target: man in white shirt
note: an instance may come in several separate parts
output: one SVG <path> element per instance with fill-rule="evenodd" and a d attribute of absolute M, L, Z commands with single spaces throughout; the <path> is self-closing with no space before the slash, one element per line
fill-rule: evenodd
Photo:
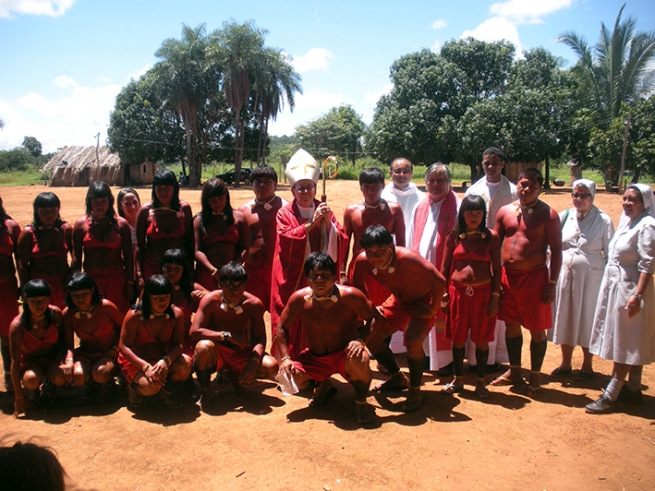
<path fill-rule="evenodd" d="M 390 170 L 390 176 L 392 181 L 383 189 L 381 197 L 388 202 L 397 202 L 402 208 L 405 224 L 405 231 L 409 231 L 411 214 L 414 208 L 425 196 L 412 181 L 413 169 L 412 163 L 407 158 L 397 158 L 391 163 Z"/>
<path fill-rule="evenodd" d="M 408 159 L 400 157 L 392 161 L 390 167 L 390 175 L 391 181 L 382 191 L 381 198 L 389 202 L 395 202 L 399 204 L 402 210 L 404 219 L 406 236 L 409 230 L 412 211 L 425 196 L 411 180 L 413 175 L 413 165 Z M 403 333 L 399 331 L 393 335 L 389 345 L 394 354 L 403 353 L 407 350 L 403 343 Z"/>
<path fill-rule="evenodd" d="M 505 163 L 505 157 L 501 149 L 494 147 L 489 147 L 484 151 L 481 166 L 485 175 L 475 183 L 467 190 L 466 195 L 476 195 L 484 198 L 487 206 L 487 228 L 494 229 L 497 213 L 500 208 L 517 200 L 516 186 L 507 179 L 502 173 Z M 495 340 L 489 344 L 488 373 L 498 369 L 498 364 L 509 361 L 505 340 L 505 321 L 497 320 L 495 331 Z M 475 349 L 475 344 L 469 341 L 467 345 L 467 358 L 472 366 L 476 366 Z"/>

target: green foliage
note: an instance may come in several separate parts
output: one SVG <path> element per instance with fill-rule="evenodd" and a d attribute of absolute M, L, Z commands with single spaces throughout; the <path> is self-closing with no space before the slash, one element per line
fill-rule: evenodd
<path fill-rule="evenodd" d="M 42 153 L 42 144 L 34 137 L 30 136 L 26 136 L 22 143 L 22 147 L 29 153 L 34 157 L 39 157 Z"/>
<path fill-rule="evenodd" d="M 139 80 L 130 82 L 117 97 L 115 108 L 110 118 L 109 145 L 125 162 L 141 162 L 147 158 L 152 161 L 173 163 L 180 162 L 185 175 L 188 164 L 190 183 L 195 186 L 199 183 L 204 162 L 218 159 L 232 161 L 239 167 L 243 158 L 254 159 L 262 158 L 266 147 L 268 118 L 275 118 L 286 99 L 291 109 L 294 105 L 294 93 L 300 91 L 300 79 L 281 50 L 264 47 L 263 40 L 266 31 L 258 28 L 251 22 L 240 24 L 228 22 L 223 27 L 207 36 L 204 23 L 195 28 L 183 25 L 181 39 L 170 38 L 165 40 L 155 54 L 161 60 Z"/>
<path fill-rule="evenodd" d="M 649 93 L 653 85 L 653 70 L 648 66 L 655 57 L 655 32 L 636 32 L 636 19 L 629 17 L 621 21 L 625 3 L 620 9 L 611 32 L 602 22 L 599 40 L 593 48 L 588 45 L 586 40 L 573 31 L 567 31 L 560 36 L 559 40 L 571 48 L 579 58 L 573 70 L 581 85 L 580 95 L 597 120 L 598 125 L 606 129 L 620 113 L 623 104 L 632 105 L 643 95 Z"/>
<path fill-rule="evenodd" d="M 365 140 L 367 152 L 383 161 L 389 162 L 400 156 L 408 158 L 416 165 L 433 163 L 438 160 L 448 163 L 458 157 L 458 153 L 462 146 L 457 127 L 457 123 L 471 105 L 477 102 L 493 99 L 503 91 L 509 76 L 515 48 L 508 42 L 489 43 L 470 39 L 446 42 L 439 55 L 427 50 L 405 55 L 393 63 L 390 76 L 394 86 L 391 93 L 381 98 L 376 108 L 373 122 Z"/>
<path fill-rule="evenodd" d="M 351 106 L 347 105 L 331 108 L 328 113 L 305 125 L 297 126 L 295 135 L 300 142 L 300 145 L 317 159 L 322 161 L 330 155 L 340 155 L 351 161 L 354 166 L 357 158 L 362 152 L 361 140 L 366 127 L 361 118 Z"/>

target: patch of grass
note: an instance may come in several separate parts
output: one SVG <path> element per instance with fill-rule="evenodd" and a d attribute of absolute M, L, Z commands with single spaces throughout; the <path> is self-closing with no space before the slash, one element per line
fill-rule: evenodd
<path fill-rule="evenodd" d="M 37 169 L 32 168 L 22 171 L 0 172 L 0 186 L 9 186 L 38 185 L 42 185 L 43 183 L 42 178 L 49 179 L 49 175 L 45 176 Z"/>

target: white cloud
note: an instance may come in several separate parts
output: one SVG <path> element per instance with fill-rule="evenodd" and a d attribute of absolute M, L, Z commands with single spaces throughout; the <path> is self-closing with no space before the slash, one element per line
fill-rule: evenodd
<path fill-rule="evenodd" d="M 76 0 L 0 0 L 0 18 L 9 18 L 13 14 L 43 15 L 52 17 L 61 16 L 72 7 Z"/>
<path fill-rule="evenodd" d="M 94 145 L 96 133 L 101 133 L 100 140 L 101 144 L 105 143 L 109 114 L 114 106 L 116 96 L 122 87 L 118 85 L 106 85 L 93 88 L 69 85 L 63 94 L 49 99 L 38 93 L 29 93 L 12 103 L 0 100 L 0 112 L 5 122 L 5 127 L 0 133 L 0 148 L 11 148 L 20 145 L 25 135 L 35 136 L 43 145 L 44 152 L 51 152 L 65 145 Z"/>
<path fill-rule="evenodd" d="M 292 65 L 298 73 L 302 73 L 313 70 L 325 70 L 335 58 L 329 50 L 324 48 L 311 48 L 305 55 L 299 56 L 294 56 L 292 60 Z"/>
<path fill-rule="evenodd" d="M 439 19 L 435 21 L 430 25 L 430 27 L 431 29 L 438 30 L 443 28 L 447 26 L 449 24 L 443 19 Z"/>
<path fill-rule="evenodd" d="M 53 80 L 53 84 L 55 87 L 62 88 L 77 87 L 78 85 L 76 81 L 71 77 L 64 75 L 62 75 L 57 77 Z"/>
<path fill-rule="evenodd" d="M 436 39 L 433 45 L 430 49 L 432 52 L 437 54 L 440 53 L 441 48 L 442 46 L 442 42 L 440 39 Z"/>
<path fill-rule="evenodd" d="M 464 31 L 461 36 L 461 39 L 472 37 L 479 40 L 490 42 L 500 41 L 504 39 L 513 43 L 516 48 L 516 54 L 522 53 L 522 47 L 516 25 L 512 22 L 505 18 L 499 17 L 493 17 L 486 20 L 473 30 Z"/>
<path fill-rule="evenodd" d="M 572 5 L 573 0 L 511 0 L 503 2 L 495 3 L 490 7 L 490 12 L 496 16 L 509 19 L 519 24 L 526 24 L 543 23 L 542 17 L 552 14 L 560 10 L 568 8 Z"/>
<path fill-rule="evenodd" d="M 134 72 L 129 73 L 128 78 L 128 80 L 137 80 L 149 70 L 153 67 L 152 66 L 151 63 L 146 63 L 141 69 L 133 71 Z"/>
<path fill-rule="evenodd" d="M 393 83 L 386 84 L 381 90 L 375 91 L 367 91 L 365 95 L 365 104 L 371 104 L 375 105 L 382 96 L 390 93 L 393 88 Z"/>

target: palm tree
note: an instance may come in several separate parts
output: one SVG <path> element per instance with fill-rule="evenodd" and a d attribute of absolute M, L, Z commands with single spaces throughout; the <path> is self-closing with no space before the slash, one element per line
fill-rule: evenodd
<path fill-rule="evenodd" d="M 243 108 L 249 106 L 251 87 L 251 83 L 256 77 L 256 70 L 261 64 L 261 58 L 264 52 L 264 37 L 268 31 L 256 27 L 251 20 L 242 24 L 231 21 L 223 24 L 223 28 L 214 32 L 211 36 L 213 42 L 209 44 L 209 54 L 214 64 L 220 66 L 224 76 L 223 81 L 223 88 L 228 106 L 231 108 L 235 122 L 235 185 L 239 186 L 244 144 L 244 120 L 241 113 Z"/>
<path fill-rule="evenodd" d="M 613 119 L 619 116 L 622 104 L 631 105 L 653 87 L 652 71 L 648 69 L 649 62 L 655 58 L 655 33 L 636 32 L 636 19 L 629 17 L 622 22 L 624 3 L 617 16 L 613 30 L 609 31 L 605 24 L 601 23 L 600 39 L 593 48 L 588 45 L 585 39 L 574 32 L 568 31 L 562 34 L 558 40 L 571 48 L 578 55 L 578 61 L 572 71 L 579 77 L 585 102 L 600 121 L 600 126 L 607 128 Z"/>
<path fill-rule="evenodd" d="M 198 158 L 198 142 L 197 138 L 198 120 L 198 106 L 204 103 L 207 97 L 212 97 L 207 92 L 206 76 L 207 72 L 206 50 L 207 42 L 205 24 L 201 24 L 195 29 L 183 24 L 181 40 L 171 38 L 165 39 L 155 54 L 161 61 L 154 67 L 163 97 L 166 101 L 179 115 L 185 128 L 187 157 L 189 169 L 189 176 L 191 187 L 199 185 L 201 174 L 201 163 Z"/>
<path fill-rule="evenodd" d="M 295 107 L 295 92 L 302 94 L 301 77 L 294 69 L 284 53 L 274 48 L 266 48 L 261 59 L 262 64 L 257 71 L 255 83 L 256 88 L 255 111 L 258 116 L 260 130 L 257 161 L 265 164 L 265 148 L 268 135 L 268 124 L 270 119 L 276 120 L 277 115 L 284 106 L 285 98 L 291 112 Z"/>

